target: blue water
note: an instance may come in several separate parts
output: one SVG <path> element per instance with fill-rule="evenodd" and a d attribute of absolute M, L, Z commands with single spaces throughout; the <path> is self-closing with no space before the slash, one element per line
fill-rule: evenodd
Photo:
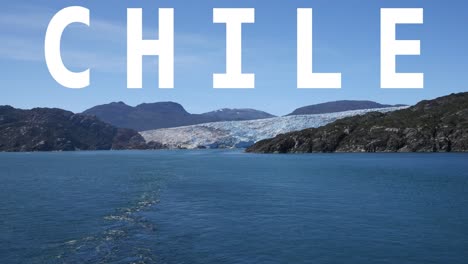
<path fill-rule="evenodd" d="M 468 263 L 468 155 L 458 154 L 330 154 L 308 155 L 260 155 L 246 154 L 239 151 L 205 151 L 196 151 L 36 153 L 9 154 L 0 152 L 0 263 L 191 263 L 330 263 L 343 264 L 392 263 L 449 264 Z"/>

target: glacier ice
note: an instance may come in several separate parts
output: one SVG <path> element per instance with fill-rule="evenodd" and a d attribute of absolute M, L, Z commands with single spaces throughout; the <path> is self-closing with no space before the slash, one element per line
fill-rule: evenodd
<path fill-rule="evenodd" d="M 390 107 L 386 108 L 357 110 L 343 112 L 323 114 L 288 116 L 256 120 L 244 121 L 233 121 L 209 123 L 187 126 L 146 131 L 140 133 L 147 142 L 158 142 L 170 148 L 196 149 L 197 148 L 243 148 L 248 147 L 261 140 L 274 137 L 280 134 L 311 128 L 323 126 L 342 118 L 364 114 L 370 112 L 389 112 L 405 108 L 407 107 Z"/>

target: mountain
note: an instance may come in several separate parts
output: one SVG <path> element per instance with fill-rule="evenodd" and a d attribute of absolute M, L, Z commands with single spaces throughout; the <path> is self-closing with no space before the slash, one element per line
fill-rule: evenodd
<path fill-rule="evenodd" d="M 271 118 L 275 117 L 275 116 L 265 112 L 257 110 L 251 109 L 231 109 L 225 108 L 222 109 L 202 114 L 204 116 L 212 119 L 215 121 L 231 121 L 254 120 Z"/>
<path fill-rule="evenodd" d="M 147 104 L 141 104 L 135 107 L 129 106 L 122 102 L 118 102 L 94 107 L 83 112 L 83 114 L 95 116 L 106 122 L 118 127 L 136 129 L 134 130 L 142 131 L 163 128 L 177 127 L 205 123 L 221 121 L 244 120 L 248 120 L 273 117 L 270 114 L 252 109 L 224 109 L 203 114 L 193 114 L 189 113 L 179 104 L 171 102 L 163 102 Z"/>
<path fill-rule="evenodd" d="M 378 103 L 371 101 L 359 101 L 343 100 L 341 101 L 329 102 L 313 105 L 302 107 L 295 110 L 287 116 L 296 115 L 318 114 L 327 113 L 331 113 L 347 111 L 365 109 L 374 109 L 390 107 L 400 107 L 405 105 L 386 105 Z"/>
<path fill-rule="evenodd" d="M 319 128 L 313 128 L 281 135 L 274 138 L 261 141 L 249 148 L 247 152 L 268 153 L 299 153 L 322 152 L 468 152 L 468 93 L 459 93 L 427 101 L 423 101 L 410 108 L 388 113 L 371 113 L 361 116 L 346 118 Z"/>
<path fill-rule="evenodd" d="M 328 114 L 310 115 L 291 116 L 245 121 L 234 121 L 207 123 L 181 127 L 161 129 L 146 131 L 140 133 L 147 142 L 158 142 L 159 144 L 169 148 L 185 148 L 189 149 L 200 148 L 241 148 L 250 146 L 260 140 L 273 137 L 279 134 L 294 131 L 301 130 L 306 128 L 322 126 L 338 119 L 350 116 L 361 115 L 371 111 L 377 111 L 373 109 L 371 110 L 359 110 Z M 384 108 L 376 110 L 384 112 L 396 110 L 401 108 Z"/>
<path fill-rule="evenodd" d="M 30 110 L 22 110 L 7 106 L 0 106 L 0 151 L 57 151 L 90 150 L 131 149 L 147 148 L 144 140 L 135 130 L 117 128 L 101 121 L 94 117 L 77 114 L 60 109 L 38 108 Z"/>
<path fill-rule="evenodd" d="M 122 102 L 119 102 L 96 106 L 83 112 L 83 114 L 95 116 L 102 120 L 111 124 L 117 127 L 134 129 L 140 131 L 151 129 L 193 124 L 197 118 L 188 113 L 180 104 L 169 102 L 164 102 L 148 104 L 141 104 L 135 107 L 129 106 Z"/>

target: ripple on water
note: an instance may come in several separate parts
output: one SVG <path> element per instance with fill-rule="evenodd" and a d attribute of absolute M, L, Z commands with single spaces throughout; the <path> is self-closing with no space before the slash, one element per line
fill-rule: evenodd
<path fill-rule="evenodd" d="M 141 213 L 151 209 L 154 206 L 159 203 L 159 198 L 161 187 L 161 182 L 157 181 L 147 186 L 149 191 L 143 193 L 137 201 L 133 202 L 130 206 L 117 209 L 114 213 L 107 215 L 103 217 L 105 225 L 100 233 L 78 239 L 67 241 L 57 246 L 59 253 L 56 257 L 54 263 L 145 263 L 154 263 L 157 257 L 152 253 L 153 249 L 146 246 L 150 243 L 145 243 L 145 237 L 149 238 L 155 235 L 156 229 L 156 225 L 144 217 Z M 138 235 L 139 239 L 133 239 L 131 238 Z"/>

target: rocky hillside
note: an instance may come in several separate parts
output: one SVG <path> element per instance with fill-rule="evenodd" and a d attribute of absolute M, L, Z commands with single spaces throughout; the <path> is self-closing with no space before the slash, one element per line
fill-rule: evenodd
<path fill-rule="evenodd" d="M 265 153 L 300 153 L 323 152 L 464 152 L 468 151 L 468 93 L 461 93 L 447 96 L 428 101 L 423 101 L 412 107 L 406 109 L 388 113 L 369 113 L 364 115 L 342 119 L 322 127 L 284 134 L 271 139 L 260 141 L 246 151 L 248 152 Z"/>
<path fill-rule="evenodd" d="M 252 109 L 226 109 L 200 114 L 192 114 L 187 112 L 181 104 L 170 102 L 163 102 L 147 104 L 141 104 L 135 107 L 129 106 L 122 102 L 118 102 L 94 107 L 83 112 L 83 114 L 95 116 L 104 121 L 118 127 L 134 129 L 138 131 L 142 131 L 163 128 L 167 128 L 184 126 L 212 122 L 242 120 L 252 120 L 273 117 L 272 115 L 264 112 Z"/>
<path fill-rule="evenodd" d="M 135 149 L 148 148 L 144 140 L 135 130 L 117 128 L 101 121 L 94 117 L 77 114 L 59 109 L 37 108 L 30 110 L 22 110 L 7 106 L 0 106 L 0 151 L 58 151 L 91 150 L 130 149 Z"/>
<path fill-rule="evenodd" d="M 83 112 L 83 114 L 88 115 L 95 116 L 104 121 L 117 127 L 134 129 L 140 131 L 151 129 L 169 127 L 192 124 L 197 121 L 197 118 L 188 113 L 182 106 L 176 103 L 169 102 L 165 102 L 149 104 L 142 104 L 135 107 L 129 106 L 122 102 L 118 102 L 94 107 Z"/>
<path fill-rule="evenodd" d="M 314 114 L 331 113 L 347 111 L 366 109 L 374 109 L 390 107 L 399 107 L 405 105 L 387 105 L 378 103 L 371 101 L 342 100 L 342 101 L 329 102 L 307 106 L 299 108 L 293 111 L 290 115 L 303 115 Z"/>

